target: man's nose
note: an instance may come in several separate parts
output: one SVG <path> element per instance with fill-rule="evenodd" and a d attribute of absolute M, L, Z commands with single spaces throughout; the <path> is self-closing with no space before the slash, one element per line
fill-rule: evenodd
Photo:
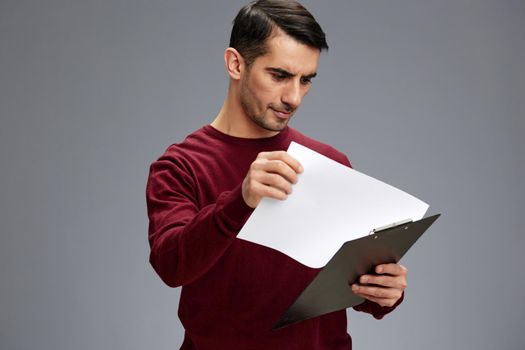
<path fill-rule="evenodd" d="M 300 83 L 295 81 L 291 81 L 287 85 L 283 93 L 282 98 L 282 102 L 287 105 L 293 110 L 297 109 L 301 103 L 302 99 L 302 93 Z"/>

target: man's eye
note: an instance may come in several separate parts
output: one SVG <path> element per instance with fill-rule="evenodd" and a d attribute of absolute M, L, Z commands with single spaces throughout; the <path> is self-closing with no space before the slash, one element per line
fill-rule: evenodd
<path fill-rule="evenodd" d="M 312 80 L 309 78 L 302 78 L 301 81 L 302 84 L 307 85 L 312 83 Z"/>
<path fill-rule="evenodd" d="M 273 78 L 277 81 L 281 81 L 286 79 L 286 76 L 281 74 L 273 74 Z"/>

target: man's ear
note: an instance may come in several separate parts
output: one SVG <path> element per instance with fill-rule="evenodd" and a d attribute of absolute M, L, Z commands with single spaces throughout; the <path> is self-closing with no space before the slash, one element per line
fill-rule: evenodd
<path fill-rule="evenodd" d="M 225 50 L 224 54 L 224 58 L 226 70 L 231 79 L 235 80 L 239 80 L 245 68 L 245 62 L 241 54 L 235 49 L 230 47 Z"/>

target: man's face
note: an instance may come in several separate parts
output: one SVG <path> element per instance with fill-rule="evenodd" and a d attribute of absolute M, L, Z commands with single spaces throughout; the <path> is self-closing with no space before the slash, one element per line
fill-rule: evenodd
<path fill-rule="evenodd" d="M 301 103 L 303 98 L 309 91 L 313 77 L 315 76 L 320 55 L 320 50 L 302 44 L 284 33 L 280 32 L 267 40 L 268 54 L 257 57 L 252 64 L 240 78 L 240 102 L 245 114 L 255 126 L 261 136 L 268 136 L 280 131 L 285 127 Z"/>

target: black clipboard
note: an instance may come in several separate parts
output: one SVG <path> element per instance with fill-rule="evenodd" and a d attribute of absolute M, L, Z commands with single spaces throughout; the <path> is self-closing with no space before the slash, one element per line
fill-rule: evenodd
<path fill-rule="evenodd" d="M 297 322 L 360 304 L 365 300 L 352 293 L 351 286 L 361 275 L 373 272 L 374 266 L 385 263 L 398 262 L 401 258 L 417 240 L 437 219 L 442 214 L 437 214 L 417 221 L 399 224 L 385 229 L 376 229 L 366 236 L 344 243 L 338 251 L 275 324 L 272 329 L 278 329 Z"/>

